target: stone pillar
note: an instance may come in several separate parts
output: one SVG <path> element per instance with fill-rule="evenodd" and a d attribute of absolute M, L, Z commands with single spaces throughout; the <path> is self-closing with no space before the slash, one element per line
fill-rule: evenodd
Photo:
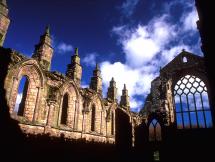
<path fill-rule="evenodd" d="M 48 113 L 46 122 L 46 126 L 47 126 L 51 127 L 53 122 L 54 112 L 54 110 L 56 102 L 55 100 L 47 100 L 48 108 Z"/>

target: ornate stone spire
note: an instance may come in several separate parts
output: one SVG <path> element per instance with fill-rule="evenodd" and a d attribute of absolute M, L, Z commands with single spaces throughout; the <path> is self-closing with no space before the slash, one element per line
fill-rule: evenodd
<path fill-rule="evenodd" d="M 122 94 L 120 103 L 120 107 L 121 105 L 124 109 L 129 110 L 130 108 L 130 103 L 128 94 L 128 90 L 126 88 L 126 84 L 124 84 L 124 89 L 123 87 Z"/>
<path fill-rule="evenodd" d="M 51 44 L 52 42 L 50 35 L 50 28 L 48 27 L 47 26 L 44 33 L 40 38 L 39 44 L 35 45 L 35 49 L 34 53 L 32 57 L 36 59 L 37 59 L 41 66 L 44 70 L 50 70 L 51 62 L 53 54 L 53 48 Z"/>
<path fill-rule="evenodd" d="M 107 98 L 113 101 L 116 101 L 117 94 L 116 81 L 115 83 L 113 76 L 112 79 L 110 82 L 110 83 L 107 94 Z"/>
<path fill-rule="evenodd" d="M 78 48 L 75 48 L 75 54 L 74 55 L 78 56 L 79 55 L 78 52 Z"/>
<path fill-rule="evenodd" d="M 91 77 L 91 79 L 90 88 L 94 90 L 100 94 L 102 95 L 102 83 L 101 72 L 99 68 L 99 66 L 100 65 L 96 64 L 96 67 L 94 71 L 93 72 L 93 77 Z"/>
<path fill-rule="evenodd" d="M 78 48 L 75 48 L 75 52 L 74 55 L 71 56 L 71 63 L 67 65 L 66 77 L 67 75 L 70 78 L 74 80 L 78 87 L 79 86 L 80 86 L 82 74 L 82 68 L 80 64 L 80 58 L 78 54 Z"/>
<path fill-rule="evenodd" d="M 48 26 L 50 25 L 46 26 L 45 34 L 50 37 L 50 26 Z"/>
<path fill-rule="evenodd" d="M 0 46 L 3 46 L 4 42 L 7 32 L 10 22 L 10 20 L 8 16 L 8 12 L 9 12 L 6 0 L 0 0 Z"/>

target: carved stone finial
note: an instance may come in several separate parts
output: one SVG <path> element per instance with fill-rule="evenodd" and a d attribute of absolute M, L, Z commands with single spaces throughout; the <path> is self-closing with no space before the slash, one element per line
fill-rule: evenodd
<path fill-rule="evenodd" d="M 75 55 L 79 56 L 78 55 L 78 48 L 75 48 Z"/>
<path fill-rule="evenodd" d="M 51 26 L 47 25 L 45 30 L 45 34 L 49 36 L 50 36 L 50 27 Z"/>

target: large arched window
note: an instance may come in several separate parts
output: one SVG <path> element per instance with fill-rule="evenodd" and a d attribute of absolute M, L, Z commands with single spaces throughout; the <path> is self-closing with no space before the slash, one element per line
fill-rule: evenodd
<path fill-rule="evenodd" d="M 68 101 L 69 97 L 67 93 L 66 93 L 63 98 L 62 108 L 61 117 L 61 122 L 59 123 L 64 124 L 66 125 L 67 123 L 67 118 L 68 114 L 67 116 L 68 112 Z"/>
<path fill-rule="evenodd" d="M 91 118 L 91 131 L 95 131 L 95 116 L 96 112 L 94 104 L 92 107 Z"/>
<path fill-rule="evenodd" d="M 175 106 L 176 116 L 177 127 L 180 129 L 187 128 L 187 129 L 192 128 L 209 128 L 213 126 L 211 112 L 209 104 L 207 89 L 205 83 L 199 78 L 195 76 L 187 75 L 186 75 L 179 80 L 175 86 L 174 89 Z"/>
<path fill-rule="evenodd" d="M 162 137 L 161 136 L 161 127 L 157 120 L 155 119 L 153 119 L 149 126 L 149 141 L 161 141 Z"/>
<path fill-rule="evenodd" d="M 15 109 L 14 107 L 14 112 L 16 112 L 18 116 L 23 116 L 24 114 L 25 105 L 27 94 L 29 82 L 26 76 L 23 76 L 21 80 L 20 81 L 18 90 L 18 94 L 16 98 Z"/>

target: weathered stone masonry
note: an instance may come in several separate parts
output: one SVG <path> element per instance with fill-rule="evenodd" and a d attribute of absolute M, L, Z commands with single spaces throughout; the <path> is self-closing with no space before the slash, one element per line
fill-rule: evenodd
<path fill-rule="evenodd" d="M 5 88 L 7 91 L 7 98 L 10 109 L 11 117 L 12 117 L 20 121 L 20 126 L 24 129 L 26 133 L 50 133 L 51 135 L 58 136 L 63 132 L 67 138 L 81 138 L 92 139 L 107 142 L 114 142 L 114 124 L 110 123 L 115 121 L 114 116 L 118 104 L 114 101 L 108 100 L 101 97 L 101 94 L 97 93 L 92 89 L 86 88 L 84 89 L 76 85 L 74 81 L 66 76 L 57 72 L 51 72 L 43 70 L 36 59 L 30 59 L 12 50 L 8 55 L 10 55 L 11 59 L 10 67 L 5 82 Z M 25 105 L 23 115 L 19 115 L 14 110 L 20 81 L 24 75 L 27 77 L 28 83 L 28 87 L 25 101 Z M 66 123 L 62 123 L 62 108 L 66 109 Z M 65 95 L 68 95 L 68 105 L 64 107 L 63 102 Z M 95 107 L 95 113 L 92 118 L 92 108 Z M 90 128 L 94 127 L 94 131 Z M 92 126 L 93 122 L 95 126 Z"/>

